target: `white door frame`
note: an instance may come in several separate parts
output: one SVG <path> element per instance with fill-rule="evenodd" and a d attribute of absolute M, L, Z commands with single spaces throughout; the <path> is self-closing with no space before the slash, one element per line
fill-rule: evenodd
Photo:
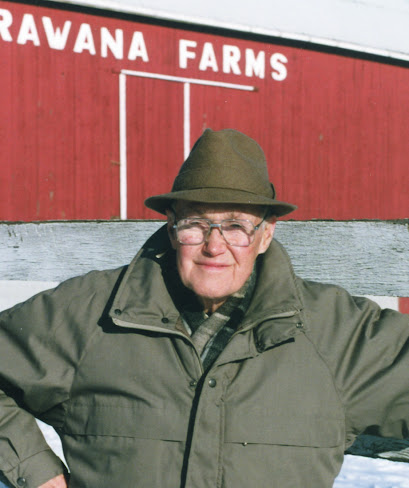
<path fill-rule="evenodd" d="M 183 103 L 183 127 L 184 149 L 184 159 L 186 159 L 190 151 L 190 84 L 220 87 L 239 90 L 250 91 L 255 91 L 258 89 L 254 86 L 220 82 L 191 78 L 181 77 L 137 71 L 127 70 L 121 70 L 119 77 L 119 130 L 120 152 L 120 216 L 121 220 L 127 220 L 127 133 L 126 120 L 127 116 L 126 101 L 126 76 L 132 76 L 157 79 L 166 81 L 182 83 L 184 92 Z"/>

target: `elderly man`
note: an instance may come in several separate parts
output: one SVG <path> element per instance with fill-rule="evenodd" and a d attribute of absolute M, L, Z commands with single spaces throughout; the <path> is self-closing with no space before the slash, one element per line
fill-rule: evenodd
<path fill-rule="evenodd" d="M 13 486 L 100 488 L 108 487 L 143 488 L 331 487 L 342 463 L 344 451 L 365 428 L 384 435 L 399 436 L 408 432 L 409 404 L 409 318 L 378 306 L 367 299 L 353 297 L 338 287 L 305 281 L 295 276 L 286 252 L 273 238 L 276 218 L 292 211 L 295 206 L 276 200 L 261 148 L 250 138 L 235 130 L 205 131 L 181 168 L 170 193 L 148 198 L 145 205 L 167 216 L 167 225 L 152 236 L 129 266 L 113 271 L 94 272 L 68 281 L 0 315 L 0 384 L 4 392 L 0 398 L 0 467 Z M 59 459 L 50 451 L 35 423 L 34 416 L 54 426 L 61 438 L 70 473 L 66 473 Z"/>

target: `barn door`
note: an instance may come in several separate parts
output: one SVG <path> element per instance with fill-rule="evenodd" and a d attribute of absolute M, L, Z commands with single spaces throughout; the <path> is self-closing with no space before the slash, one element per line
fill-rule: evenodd
<path fill-rule="evenodd" d="M 234 92 L 254 92 L 254 87 L 250 86 L 140 72 L 123 70 L 120 75 L 120 155 L 121 175 L 120 179 L 121 219 L 159 218 L 157 214 L 144 207 L 143 200 L 149 196 L 169 191 L 182 162 L 187 156 L 194 141 L 208 124 L 214 129 L 226 126 L 224 121 L 228 116 L 228 110 L 217 110 L 217 100 L 223 92 L 223 106 L 229 106 L 228 101 Z M 200 100 L 204 97 L 215 97 L 216 110 L 210 120 L 199 110 L 191 111 L 192 102 Z M 199 107 L 196 102 L 195 109 Z"/>

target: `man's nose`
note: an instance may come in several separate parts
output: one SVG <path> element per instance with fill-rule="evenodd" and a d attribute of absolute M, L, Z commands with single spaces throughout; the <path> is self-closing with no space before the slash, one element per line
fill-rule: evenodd
<path fill-rule="evenodd" d="M 216 226 L 212 226 L 210 229 L 204 244 L 205 248 L 208 253 L 216 255 L 221 253 L 225 251 L 226 246 L 226 242 L 221 232 L 220 227 Z"/>

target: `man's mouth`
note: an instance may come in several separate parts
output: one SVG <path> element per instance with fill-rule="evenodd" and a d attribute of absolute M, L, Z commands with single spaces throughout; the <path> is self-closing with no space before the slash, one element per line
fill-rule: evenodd
<path fill-rule="evenodd" d="M 208 269 L 221 270 L 226 268 L 230 265 L 221 263 L 203 262 L 201 262 L 196 264 L 206 269 Z"/>

